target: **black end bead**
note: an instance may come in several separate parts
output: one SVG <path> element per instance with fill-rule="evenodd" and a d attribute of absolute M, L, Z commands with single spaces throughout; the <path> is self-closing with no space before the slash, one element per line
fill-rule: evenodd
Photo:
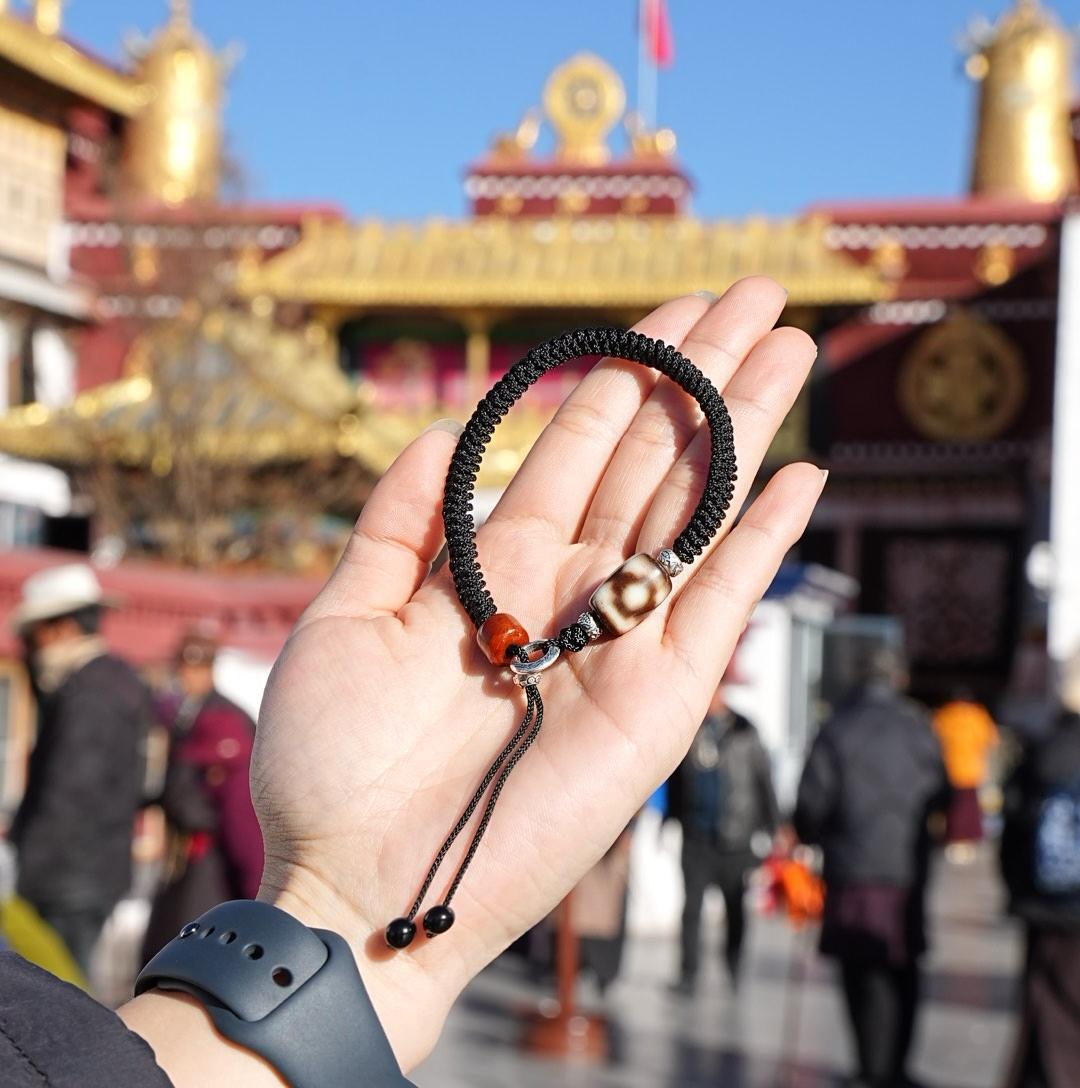
<path fill-rule="evenodd" d="M 451 928 L 455 920 L 455 914 L 450 907 L 443 905 L 436 905 L 428 910 L 423 917 L 424 931 L 429 938 L 444 933 Z"/>
<path fill-rule="evenodd" d="M 386 928 L 384 936 L 389 947 L 396 949 L 403 949 L 411 943 L 416 933 L 416 925 L 406 918 L 396 918 Z"/>

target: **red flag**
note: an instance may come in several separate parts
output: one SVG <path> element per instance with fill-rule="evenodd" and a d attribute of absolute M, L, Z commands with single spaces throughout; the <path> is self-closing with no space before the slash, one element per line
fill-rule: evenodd
<path fill-rule="evenodd" d="M 674 62 L 674 43 L 671 25 L 667 9 L 666 0 L 643 0 L 641 11 L 643 24 L 642 31 L 646 36 L 646 45 L 649 57 L 657 67 L 668 67 Z"/>

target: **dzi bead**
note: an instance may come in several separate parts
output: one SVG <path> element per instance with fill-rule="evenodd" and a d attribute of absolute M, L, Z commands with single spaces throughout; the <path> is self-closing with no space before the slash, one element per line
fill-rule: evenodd
<path fill-rule="evenodd" d="M 590 608 L 605 629 L 616 635 L 626 633 L 638 624 L 669 596 L 672 586 L 670 577 L 655 559 L 645 553 L 639 553 L 628 560 L 596 589 L 590 600 Z"/>
<path fill-rule="evenodd" d="M 494 613 L 481 626 L 477 632 L 477 642 L 491 663 L 501 666 L 506 664 L 511 646 L 523 646 L 530 641 L 528 634 L 518 621 L 507 613 Z"/>

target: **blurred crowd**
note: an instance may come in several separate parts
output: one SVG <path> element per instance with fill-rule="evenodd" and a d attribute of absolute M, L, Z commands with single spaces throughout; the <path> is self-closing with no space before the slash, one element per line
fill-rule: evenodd
<path fill-rule="evenodd" d="M 836 961 L 861 1085 L 884 1088 L 913 1085 L 908 1066 L 919 1013 L 921 961 L 927 949 L 926 898 L 936 850 L 953 866 L 971 863 L 985 837 L 984 797 L 992 786 L 1000 818 L 993 829 L 1011 910 L 1025 925 L 1028 940 L 1014 1059 L 999 1081 L 1009 1088 L 1076 1085 L 1080 1063 L 1080 655 L 1062 669 L 1055 726 L 1036 740 L 1005 747 L 989 708 L 962 689 L 932 712 L 907 696 L 904 662 L 895 650 L 876 645 L 861 654 L 852 689 L 818 730 L 807 755 L 794 806 L 786 813 L 776 799 L 770 757 L 753 723 L 729 706 L 720 688 L 682 763 L 667 784 L 663 815 L 681 827 L 682 906 L 678 974 L 671 982 L 673 1001 L 693 1001 L 701 973 L 703 904 L 708 888 L 718 889 L 724 904 L 723 964 L 736 994 L 743 969 L 751 883 L 798 922 L 820 927 L 820 954 Z M 88 989 L 95 946 L 112 912 L 133 887 L 133 836 L 137 827 L 160 826 L 140 960 L 146 961 L 189 920 L 220 901 L 256 896 L 262 865 L 262 843 L 247 781 L 256 725 L 215 687 L 216 632 L 196 626 L 181 635 L 169 670 L 152 685 L 108 649 L 101 633 L 102 615 L 112 606 L 89 566 L 75 564 L 46 570 L 26 580 L 16 617 L 38 708 L 37 740 L 30 759 L 24 797 L 7 832 L 0 883 L 0 942 Z M 557 966 L 551 929 L 567 920 L 576 942 L 574 967 L 594 977 L 602 995 L 618 975 L 626 930 L 632 830 L 628 829 L 574 891 L 568 909 L 525 937 L 519 947 L 540 976 Z M 1010 759 L 992 758 L 1003 747 L 1016 749 Z"/>

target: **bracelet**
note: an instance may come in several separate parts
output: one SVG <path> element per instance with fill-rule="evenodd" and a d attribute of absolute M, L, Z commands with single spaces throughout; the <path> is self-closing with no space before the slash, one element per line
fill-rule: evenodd
<path fill-rule="evenodd" d="M 389 946 L 400 950 L 411 943 L 416 933 L 415 918 L 444 859 L 490 789 L 489 797 L 469 847 L 442 901 L 424 914 L 423 925 L 428 938 L 446 932 L 456 920 L 450 904 L 476 852 L 509 775 L 539 733 L 545 712 L 539 691 L 539 677 L 565 653 L 577 653 L 603 635 L 618 636 L 632 629 L 669 596 L 673 579 L 706 548 L 722 524 L 733 498 L 736 469 L 732 424 L 724 400 L 710 380 L 675 348 L 632 331 L 610 328 L 586 328 L 564 334 L 533 349 L 496 382 L 479 403 L 459 439 L 449 467 L 443 499 L 443 517 L 450 572 L 461 603 L 477 630 L 477 641 L 492 665 L 508 667 L 526 696 L 526 714 L 513 735 L 495 759 L 434 858 L 409 911 L 386 926 L 385 938 Z M 514 617 L 498 611 L 479 566 L 473 510 L 474 489 L 483 453 L 498 424 L 531 385 L 562 363 L 588 356 L 603 356 L 641 363 L 671 379 L 696 400 L 710 428 L 711 456 L 702 496 L 688 522 L 670 546 L 660 549 L 655 557 L 642 553 L 630 557 L 592 593 L 588 609 L 553 638 L 533 640 Z"/>

